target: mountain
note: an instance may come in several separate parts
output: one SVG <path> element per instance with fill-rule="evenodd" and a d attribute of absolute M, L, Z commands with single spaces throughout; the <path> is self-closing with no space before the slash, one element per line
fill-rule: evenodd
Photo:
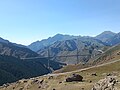
<path fill-rule="evenodd" d="M 54 44 L 56 42 L 61 41 L 74 39 L 82 36 L 78 36 L 66 35 L 58 34 L 52 37 L 47 38 L 49 39 L 42 39 L 44 40 L 34 42 L 29 45 L 28 48 L 36 52 L 41 49 L 50 45 Z M 104 31 L 104 32 L 100 34 L 93 38 L 100 40 L 105 43 L 106 43 L 107 40 L 114 37 L 116 34 L 116 33 L 109 31 Z M 84 35 L 83 38 L 85 37 Z"/>
<path fill-rule="evenodd" d="M 53 57 L 52 60 L 58 60 L 56 61 L 63 62 L 69 64 L 76 64 L 78 62 L 76 58 L 77 58 L 77 56 L 74 55 L 77 55 L 77 48 L 78 50 L 78 55 L 83 55 L 78 57 L 78 60 L 79 58 L 79 62 L 84 62 L 86 63 L 90 58 L 95 56 L 103 52 L 104 51 L 104 47 L 106 46 L 104 43 L 99 40 L 89 37 L 79 37 L 78 39 L 74 39 L 61 41 L 56 42 L 53 44 L 49 46 L 39 50 L 38 53 L 39 54 L 42 56 L 46 56 L 47 58 L 48 54 L 48 49 L 49 51 L 50 57 Z M 70 57 L 66 57 L 67 54 L 68 56 L 71 55 Z M 84 56 L 84 55 L 88 55 L 86 56 Z"/>
<path fill-rule="evenodd" d="M 15 56 L 13 57 L 20 58 L 33 57 L 39 56 L 38 55 L 38 54 L 29 49 L 25 46 L 18 44 L 10 42 L 9 41 L 2 38 L 0 38 L 0 55 Z"/>
<path fill-rule="evenodd" d="M 118 33 L 113 37 L 111 38 L 106 41 L 107 44 L 113 46 L 119 44 L 120 44 L 120 33 Z"/>
<path fill-rule="evenodd" d="M 34 57 L 38 56 L 38 54 L 29 49 L 25 47 L 20 47 L 15 45 L 11 43 L 1 43 L 0 41 L 0 55 L 15 56 L 13 57 L 22 58 L 30 57 Z"/>
<path fill-rule="evenodd" d="M 58 41 L 62 41 L 71 39 L 76 38 L 77 38 L 77 36 L 67 35 L 58 34 L 52 37 L 47 38 L 49 39 L 42 39 L 44 40 L 34 42 L 28 46 L 28 48 L 36 52 L 41 49 L 50 45 Z"/>
<path fill-rule="evenodd" d="M 96 39 L 100 40 L 108 45 L 113 46 L 119 44 L 120 44 L 120 33 L 114 33 L 110 31 L 106 31 L 104 32 L 99 35 L 95 37 Z"/>
<path fill-rule="evenodd" d="M 15 45 L 15 46 L 27 48 L 26 46 L 19 44 L 13 43 L 0 37 L 0 43 L 11 44 Z"/>
<path fill-rule="evenodd" d="M 105 31 L 95 37 L 97 39 L 103 41 L 101 42 L 106 42 L 108 39 L 113 38 L 116 34 L 116 33 L 109 31 Z"/>

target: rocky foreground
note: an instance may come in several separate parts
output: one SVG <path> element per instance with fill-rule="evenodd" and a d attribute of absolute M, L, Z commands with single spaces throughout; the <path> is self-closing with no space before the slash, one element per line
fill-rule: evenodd
<path fill-rule="evenodd" d="M 116 85 L 119 83 L 116 79 L 118 77 L 114 76 L 107 76 L 103 79 L 101 79 L 96 83 L 94 83 L 95 81 L 91 79 L 92 80 L 86 81 L 84 75 L 82 78 L 82 76 L 78 74 L 74 74 L 69 76 L 68 75 L 64 75 L 50 76 L 46 76 L 33 78 L 27 79 L 23 79 L 11 84 L 7 83 L 9 84 L 4 84 L 4 85 L 0 87 L 0 90 L 67 90 L 65 89 L 72 90 L 120 90 Z M 97 78 L 97 74 L 91 74 L 91 77 L 96 78 Z"/>
<path fill-rule="evenodd" d="M 118 90 L 116 86 L 115 88 L 116 83 L 118 82 L 115 78 L 114 76 L 109 76 L 104 79 L 102 79 L 95 84 L 91 90 Z"/>

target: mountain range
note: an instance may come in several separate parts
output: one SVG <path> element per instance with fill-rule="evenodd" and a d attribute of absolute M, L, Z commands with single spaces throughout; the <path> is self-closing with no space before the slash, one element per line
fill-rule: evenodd
<path fill-rule="evenodd" d="M 82 62 L 86 63 L 90 58 L 103 52 L 104 50 L 105 44 L 99 40 L 93 38 L 87 37 L 81 37 L 77 39 L 76 39 L 61 41 L 59 41 L 53 44 L 38 51 L 37 53 L 40 54 L 40 55 L 45 57 L 46 56 L 47 58 L 48 54 L 48 50 L 49 48 L 49 53 L 52 58 L 51 59 L 56 61 L 57 59 L 57 61 L 69 64 L 75 64 L 79 62 L 79 63 Z M 78 57 L 79 61 L 77 61 L 77 55 L 76 57 L 77 53 L 79 56 Z M 77 52 L 78 49 L 78 53 Z M 84 56 L 85 55 L 87 56 Z"/>
<path fill-rule="evenodd" d="M 68 65 L 65 67 L 51 74 L 46 75 L 42 76 L 35 77 L 27 79 L 22 79 L 17 81 L 13 83 L 8 83 L 1 86 L 0 85 L 0 90 L 36 90 L 71 90 L 100 90 L 102 86 L 103 90 L 119 90 L 120 88 L 120 52 L 120 45 L 117 45 L 110 48 L 97 59 L 96 62 L 89 67 L 82 69 L 80 67 L 81 64 L 73 65 Z M 72 81 L 66 81 L 66 79 L 71 78 L 72 78 L 73 74 L 75 79 L 72 79 Z M 82 78 L 83 76 L 82 81 L 77 81 L 75 80 L 79 80 L 79 74 Z M 9 77 L 4 77 L 7 78 L 11 78 L 11 76 L 7 76 Z M 77 75 L 77 77 L 74 76 Z M 95 89 L 94 88 L 95 86 Z M 113 89 L 114 88 L 116 89 Z"/>
<path fill-rule="evenodd" d="M 103 54 L 107 51 L 113 46 L 115 46 L 119 44 L 120 42 L 120 33 L 115 33 L 110 31 L 106 31 L 100 34 L 95 37 L 85 36 L 78 36 L 66 35 L 58 34 L 50 38 L 35 42 L 28 46 L 26 46 L 14 43 L 11 42 L 2 38 L 0 38 L 0 77 L 2 77 L 2 79 L 0 81 L 0 85 L 4 84 L 5 83 L 11 82 L 24 78 L 28 78 L 32 77 L 46 74 L 51 72 L 52 71 L 62 68 L 62 66 L 66 65 L 66 64 L 70 64 L 82 63 L 86 64 L 92 61 L 93 60 L 97 60 L 95 63 L 99 63 L 97 61 L 101 61 L 106 62 L 106 59 L 103 60 L 104 55 Z M 106 58 L 109 58 L 109 55 L 107 55 Z M 49 62 L 49 69 L 48 66 L 48 60 Z M 102 59 L 100 58 L 101 56 L 102 58 Z M 62 63 L 67 63 L 65 64 Z"/>
<path fill-rule="evenodd" d="M 77 38 L 77 36 L 64 35 L 60 34 L 56 34 L 55 36 L 51 37 L 47 38 L 49 39 L 44 39 L 40 41 L 33 42 L 32 44 L 28 45 L 28 48 L 36 52 L 41 49 L 55 43 L 55 42 L 60 41 L 69 40 L 75 38 Z"/>
<path fill-rule="evenodd" d="M 52 37 L 47 38 L 49 39 L 42 39 L 44 40 L 34 42 L 29 45 L 28 44 L 28 48 L 36 52 L 40 50 L 40 49 L 44 49 L 43 48 L 53 44 L 58 41 L 62 41 L 74 39 L 81 37 L 82 39 L 82 36 L 80 36 L 66 35 L 58 34 Z M 108 45 L 112 45 L 119 44 L 120 43 L 119 39 L 120 35 L 119 33 L 115 33 L 110 31 L 105 31 L 100 34 L 92 38 L 97 39 L 103 42 Z M 92 37 L 90 36 L 83 36 L 84 37 Z M 114 42 L 115 39 L 115 44 Z"/>
<path fill-rule="evenodd" d="M 35 52 L 29 49 L 25 46 L 9 42 L 8 40 L 3 40 L 5 39 L 0 38 L 0 77 L 1 77 L 0 81 L 0 85 L 5 84 L 3 83 L 8 83 L 16 81 L 23 78 L 28 78 L 42 75 L 50 73 L 52 71 L 62 68 L 65 64 L 54 61 L 49 60 L 46 58 L 44 58 L 39 55 Z M 48 65 L 48 60 L 49 62 L 49 68 Z M 37 57 L 39 56 L 39 58 L 35 58 Z"/>
<path fill-rule="evenodd" d="M 48 55 L 50 52 L 50 56 L 54 58 L 52 58 L 50 59 L 61 62 L 64 62 L 68 64 L 74 64 L 78 62 L 82 62 L 86 63 L 90 58 L 100 54 L 101 53 L 103 53 L 107 47 L 108 47 L 119 44 L 120 42 L 120 33 L 116 33 L 109 31 L 105 31 L 100 34 L 94 37 L 86 36 L 78 36 L 66 35 L 58 34 L 54 36 L 47 39 L 43 39 L 45 40 L 35 42 L 29 45 L 28 48 L 29 48 L 34 51 L 41 55 L 42 56 L 48 57 Z M 78 57 L 79 61 L 77 61 L 77 60 L 75 56 L 68 58 L 70 57 L 59 57 L 57 56 L 62 56 L 69 55 L 67 56 L 73 55 L 77 55 L 77 51 L 78 49 L 79 51 L 78 55 L 79 54 L 85 54 L 83 55 L 89 54 L 89 58 L 88 56 L 82 56 L 84 57 L 80 56 Z M 49 49 L 49 53 L 48 52 Z"/>

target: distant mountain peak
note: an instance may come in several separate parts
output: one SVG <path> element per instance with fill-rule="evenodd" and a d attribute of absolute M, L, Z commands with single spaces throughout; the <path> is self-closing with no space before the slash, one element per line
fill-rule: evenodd
<path fill-rule="evenodd" d="M 109 39 L 115 36 L 117 34 L 111 31 L 105 31 L 95 37 L 97 39 L 103 41 L 101 42 L 105 42 Z"/>
<path fill-rule="evenodd" d="M 42 39 L 44 40 L 34 42 L 28 46 L 28 48 L 36 52 L 41 49 L 50 45 L 58 41 L 70 40 L 71 39 L 79 37 L 77 36 L 67 35 L 59 34 L 54 35 L 56 36 L 50 37 L 47 39 Z"/>
<path fill-rule="evenodd" d="M 100 34 L 117 34 L 111 31 L 105 31 Z"/>
<path fill-rule="evenodd" d="M 120 32 L 118 33 L 115 35 L 113 35 L 115 36 L 111 38 L 106 41 L 106 43 L 112 46 L 119 44 L 120 44 Z"/>

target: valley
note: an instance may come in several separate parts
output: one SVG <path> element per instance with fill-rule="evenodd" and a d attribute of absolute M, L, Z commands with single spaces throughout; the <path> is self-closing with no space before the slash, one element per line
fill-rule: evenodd
<path fill-rule="evenodd" d="M 59 34 L 53 37 L 47 39 L 42 41 L 42 42 L 49 43 L 45 46 L 44 46 L 37 51 L 33 51 L 33 50 L 26 46 L 20 46 L 17 44 L 12 43 L 1 38 L 0 45 L 0 78 L 1 76 L 0 85 L 0 90 L 67 90 L 65 89 L 72 90 L 91 90 L 95 84 L 96 83 L 101 79 L 104 79 L 108 74 L 111 76 L 115 77 L 115 79 L 119 82 L 115 84 L 115 88 L 119 88 L 120 72 L 119 66 L 120 62 L 120 47 L 119 43 L 118 43 L 114 45 L 106 43 L 109 39 L 114 37 L 120 35 L 111 32 L 106 31 L 99 35 L 99 37 L 89 37 L 83 36 L 83 37 L 64 35 Z M 73 74 L 78 74 L 82 76 L 84 81 L 80 82 L 75 82 L 77 81 L 70 82 L 66 82 L 66 78 L 72 75 Z M 111 36 L 105 38 L 106 34 L 109 34 L 111 33 Z M 49 41 L 54 41 L 50 45 Z M 58 40 L 62 38 L 60 41 Z M 34 45 L 33 43 L 32 46 Z"/>

